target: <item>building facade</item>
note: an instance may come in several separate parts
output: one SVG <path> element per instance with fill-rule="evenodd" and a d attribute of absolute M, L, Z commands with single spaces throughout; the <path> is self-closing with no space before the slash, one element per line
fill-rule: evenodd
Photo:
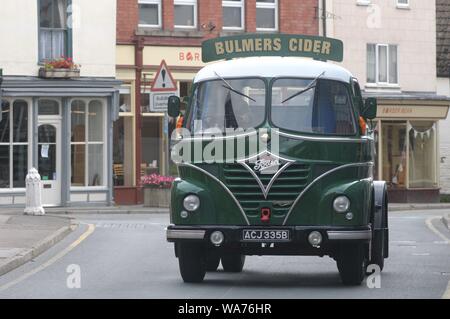
<path fill-rule="evenodd" d="M 0 14 L 0 38 L 3 46 L 0 52 L 0 67 L 3 71 L 3 82 L 1 87 L 0 150 L 0 206 L 25 205 L 25 178 L 29 169 L 37 167 L 43 182 L 42 196 L 45 206 L 91 205 L 95 204 L 106 205 L 113 203 L 112 184 L 112 123 L 118 115 L 120 81 L 115 81 L 116 3 L 112 0 L 21 0 L 2 0 Z M 55 73 L 45 72 L 47 63 L 62 57 L 79 64 L 80 74 L 67 74 L 60 78 L 55 78 Z"/>
<path fill-rule="evenodd" d="M 142 202 L 141 176 L 149 174 L 174 175 L 176 171 L 169 158 L 169 139 L 171 128 L 175 127 L 164 113 L 153 112 L 149 93 L 152 81 L 162 60 L 165 60 L 177 84 L 180 97 L 188 96 L 194 76 L 204 65 L 201 60 L 201 42 L 213 37 L 252 32 L 274 32 L 308 34 L 313 35 L 318 34 L 320 21 L 317 17 L 318 0 L 295 1 L 291 0 L 167 0 L 117 0 L 117 78 L 123 81 L 120 97 L 120 116 L 114 127 L 114 154 L 113 161 L 115 202 L 121 204 L 133 204 Z"/>
<path fill-rule="evenodd" d="M 440 125 L 447 116 L 449 105 L 449 98 L 439 92 L 439 83 L 436 76 L 436 1 L 406 0 L 326 0 L 325 19 L 321 32 L 344 41 L 344 65 L 358 78 L 364 95 L 377 97 L 379 106 L 376 120 L 377 156 L 378 154 L 376 178 L 388 181 L 391 202 L 439 202 L 440 180 L 440 165 L 441 157 L 439 148 L 440 142 L 439 135 Z"/>
<path fill-rule="evenodd" d="M 449 28 L 450 24 L 450 3 L 445 0 L 436 0 L 436 10 L 437 42 L 437 64 L 438 90 L 439 94 L 450 96 L 450 32 Z M 450 119 L 441 122 L 440 129 L 440 166 L 441 172 L 440 176 L 441 188 L 441 193 L 448 197 L 450 194 Z"/>

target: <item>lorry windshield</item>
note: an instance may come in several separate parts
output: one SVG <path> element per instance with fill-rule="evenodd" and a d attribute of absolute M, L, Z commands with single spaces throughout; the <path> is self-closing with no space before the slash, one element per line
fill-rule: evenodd
<path fill-rule="evenodd" d="M 257 127 L 263 123 L 265 116 L 266 85 L 262 79 L 254 78 L 244 78 L 240 79 L 221 79 L 203 82 L 198 85 L 194 91 L 190 115 L 186 127 L 194 133 L 200 133 L 217 132 L 219 129 L 222 133 L 227 129 L 236 129 L 240 128 L 245 129 Z"/>
<path fill-rule="evenodd" d="M 316 81 L 309 79 L 291 79 L 277 79 L 272 86 L 272 101 L 271 120 L 274 125 L 279 128 L 305 133 L 328 135 L 354 135 L 356 132 L 352 108 L 347 88 L 343 83 L 336 81 L 320 79 Z"/>

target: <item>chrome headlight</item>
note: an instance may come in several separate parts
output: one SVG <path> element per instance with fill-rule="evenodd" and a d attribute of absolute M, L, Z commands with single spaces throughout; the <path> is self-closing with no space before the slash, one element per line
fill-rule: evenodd
<path fill-rule="evenodd" d="M 187 211 L 191 212 L 195 211 L 199 208 L 200 204 L 200 200 L 198 196 L 194 195 L 189 195 L 185 197 L 183 201 L 183 206 Z"/>
<path fill-rule="evenodd" d="M 350 207 L 350 200 L 345 196 L 339 196 L 334 200 L 333 205 L 333 207 L 336 212 L 340 213 L 344 213 L 348 211 Z"/>

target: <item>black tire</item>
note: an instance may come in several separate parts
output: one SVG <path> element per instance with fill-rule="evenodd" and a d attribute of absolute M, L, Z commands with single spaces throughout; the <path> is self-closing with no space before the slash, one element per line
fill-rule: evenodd
<path fill-rule="evenodd" d="M 232 272 L 237 273 L 242 272 L 245 262 L 245 255 L 237 254 L 234 253 L 230 254 L 226 254 L 221 257 L 221 260 L 223 268 L 225 272 Z"/>
<path fill-rule="evenodd" d="M 187 243 L 179 243 L 178 252 L 179 267 L 182 279 L 188 283 L 197 283 L 202 282 L 205 276 L 206 272 L 205 254 L 203 247 L 197 244 Z"/>
<path fill-rule="evenodd" d="M 366 245 L 357 243 L 359 244 L 343 244 L 340 248 L 337 258 L 337 266 L 340 274 L 341 280 L 344 285 L 353 286 L 360 285 L 364 279 L 366 267 Z"/>
<path fill-rule="evenodd" d="M 374 264 L 379 266 L 381 272 L 383 270 L 384 266 L 384 255 L 385 243 L 386 241 L 384 237 L 384 230 L 379 230 L 381 231 L 377 231 L 373 232 L 373 235 L 371 251 L 371 258 L 369 262 L 369 264 Z"/>
<path fill-rule="evenodd" d="M 220 255 L 219 255 L 215 253 L 208 253 L 206 256 L 206 271 L 209 272 L 213 272 L 217 271 L 218 267 L 220 263 Z"/>

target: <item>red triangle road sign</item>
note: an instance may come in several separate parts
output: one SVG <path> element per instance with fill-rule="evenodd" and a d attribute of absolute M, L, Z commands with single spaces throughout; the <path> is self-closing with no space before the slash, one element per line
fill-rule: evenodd
<path fill-rule="evenodd" d="M 162 60 L 160 66 L 156 75 L 152 83 L 150 91 L 155 92 L 170 92 L 177 91 L 177 85 L 173 78 L 172 74 L 168 68 L 166 63 L 165 60 Z"/>

